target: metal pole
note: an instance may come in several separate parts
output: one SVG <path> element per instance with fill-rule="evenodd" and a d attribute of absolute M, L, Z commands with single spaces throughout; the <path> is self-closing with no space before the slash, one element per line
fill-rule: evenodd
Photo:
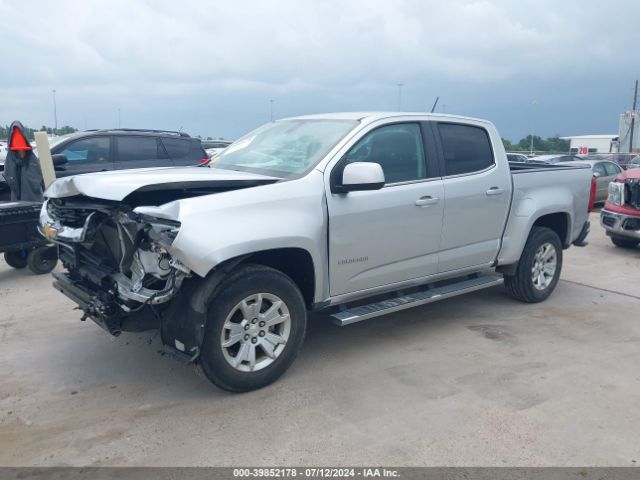
<path fill-rule="evenodd" d="M 118 128 L 121 128 L 121 110 L 122 109 L 118 108 Z"/>
<path fill-rule="evenodd" d="M 58 128 L 57 115 L 56 96 L 56 90 L 54 89 L 52 90 L 53 98 L 54 118 L 54 136 L 56 133 Z"/>
<path fill-rule="evenodd" d="M 533 100 L 532 103 L 531 125 L 531 129 L 530 148 L 530 155 L 534 156 L 533 155 L 534 139 L 534 114 L 533 116 L 535 104 L 536 106 L 538 102 L 535 100 Z"/>
<path fill-rule="evenodd" d="M 629 153 L 633 153 L 633 140 L 635 124 L 636 107 L 637 103 L 638 87 L 638 80 L 636 80 L 635 85 L 635 89 L 634 96 L 633 105 L 631 113 L 631 129 L 630 134 Z"/>
<path fill-rule="evenodd" d="M 269 100 L 270 104 L 270 121 L 272 122 L 274 121 L 273 110 L 273 104 L 274 100 L 272 99 Z"/>
<path fill-rule="evenodd" d="M 404 85 L 403 83 L 399 83 L 397 84 L 398 90 L 398 111 L 401 111 L 402 109 L 402 88 Z"/>

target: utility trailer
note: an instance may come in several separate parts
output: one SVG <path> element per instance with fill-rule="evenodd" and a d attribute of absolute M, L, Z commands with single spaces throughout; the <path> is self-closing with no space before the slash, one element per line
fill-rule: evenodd
<path fill-rule="evenodd" d="M 39 216 L 42 204 L 38 202 L 29 202 L 20 201 L 0 203 L 0 253 L 4 253 L 4 259 L 9 266 L 18 269 L 28 267 L 34 274 L 43 274 L 51 272 L 56 266 L 58 259 L 58 252 L 57 247 L 48 242 L 38 231 Z"/>

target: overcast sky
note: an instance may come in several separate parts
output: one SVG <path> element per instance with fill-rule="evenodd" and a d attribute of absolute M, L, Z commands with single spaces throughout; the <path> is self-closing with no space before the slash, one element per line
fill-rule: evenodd
<path fill-rule="evenodd" d="M 52 89 L 56 88 L 58 124 L 84 128 L 117 127 L 120 107 L 122 127 L 182 129 L 193 135 L 234 138 L 269 120 L 270 98 L 276 117 L 331 111 L 398 110 L 398 83 L 402 83 L 402 110 L 429 111 L 437 95 L 441 98 L 436 111 L 484 117 L 494 122 L 506 138 L 517 140 L 533 131 L 543 136 L 618 132 L 618 114 L 631 108 L 634 80 L 640 76 L 640 5 L 638 1 L 519 0 L 450 1 L 411 0 L 145 1 L 65 1 L 43 2 L 0 0 L 0 37 L 4 63 L 0 70 L 0 124 L 19 119 L 30 126 L 53 125 Z"/>

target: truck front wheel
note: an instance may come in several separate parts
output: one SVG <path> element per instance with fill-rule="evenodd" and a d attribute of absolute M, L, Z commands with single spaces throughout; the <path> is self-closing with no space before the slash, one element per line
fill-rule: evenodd
<path fill-rule="evenodd" d="M 555 288 L 559 279 L 562 266 L 562 246 L 558 235 L 551 229 L 544 227 L 533 227 L 526 243 L 514 275 L 505 275 L 505 286 L 509 295 L 518 300 L 529 303 L 536 303 L 545 300 Z"/>
<path fill-rule="evenodd" d="M 212 383 L 225 390 L 235 392 L 245 392 L 261 388 L 277 380 L 294 361 L 303 343 L 306 327 L 306 310 L 303 298 L 295 283 L 286 275 L 274 269 L 258 265 L 244 265 L 229 276 L 216 290 L 210 299 L 200 360 L 200 366 L 204 374 Z"/>

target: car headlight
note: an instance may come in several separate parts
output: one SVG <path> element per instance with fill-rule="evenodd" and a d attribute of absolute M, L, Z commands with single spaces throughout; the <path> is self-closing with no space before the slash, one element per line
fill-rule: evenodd
<path fill-rule="evenodd" d="M 610 182 L 608 188 L 608 195 L 607 202 L 615 205 L 622 206 L 625 204 L 625 187 L 624 183 L 618 182 Z"/>

